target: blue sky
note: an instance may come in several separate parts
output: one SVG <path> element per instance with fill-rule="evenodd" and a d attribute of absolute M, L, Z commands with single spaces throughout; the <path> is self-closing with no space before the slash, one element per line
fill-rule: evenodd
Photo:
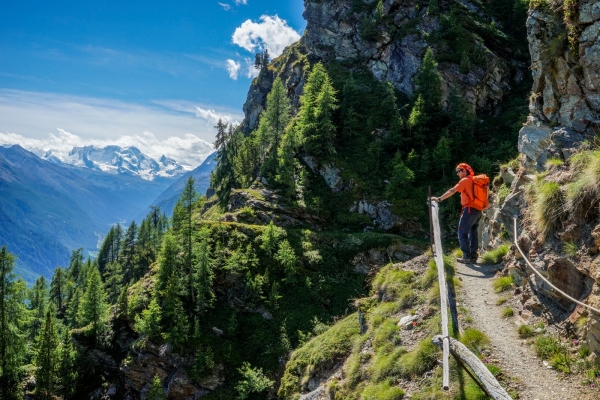
<path fill-rule="evenodd" d="M 151 156 L 160 156 L 161 150 L 176 158 L 186 158 L 188 163 L 195 164 L 194 158 L 184 154 L 186 146 L 165 150 L 163 144 L 174 138 L 192 142 L 200 140 L 212 142 L 214 118 L 222 117 L 239 122 L 243 116 L 241 109 L 251 81 L 248 65 L 257 49 L 268 47 L 271 53 L 277 53 L 300 36 L 305 28 L 302 0 L 205 0 L 170 2 L 160 1 L 46 2 L 25 0 L 0 2 L 0 143 L 19 143 L 29 148 L 65 150 L 73 145 L 118 143 L 137 145 Z"/>

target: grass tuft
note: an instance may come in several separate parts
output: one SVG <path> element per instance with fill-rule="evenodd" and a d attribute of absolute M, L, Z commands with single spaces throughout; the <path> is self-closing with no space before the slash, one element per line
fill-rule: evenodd
<path fill-rule="evenodd" d="M 508 253 L 509 249 L 509 244 L 503 244 L 498 247 L 485 253 L 481 257 L 481 262 L 484 264 L 497 264 L 501 262 L 504 256 Z"/>
<path fill-rule="evenodd" d="M 483 346 L 489 344 L 489 338 L 482 332 L 473 328 L 469 328 L 464 331 L 459 340 L 466 346 L 478 354 Z"/>
<path fill-rule="evenodd" d="M 554 230 L 559 227 L 565 216 L 564 207 L 565 200 L 559 184 L 555 182 L 548 182 L 542 179 L 542 177 L 538 177 L 536 181 L 531 182 L 527 187 L 526 194 L 530 204 L 531 210 L 531 220 L 537 231 L 544 237 Z"/>
<path fill-rule="evenodd" d="M 500 305 L 504 304 L 507 300 L 507 298 L 503 296 L 499 297 L 496 301 L 496 305 L 500 306 Z"/>
<path fill-rule="evenodd" d="M 496 293 L 500 293 L 509 290 L 513 285 L 513 277 L 510 275 L 507 276 L 498 278 L 493 282 L 493 286 Z"/>
<path fill-rule="evenodd" d="M 510 307 L 505 307 L 502 312 L 502 316 L 506 318 L 512 317 L 514 314 L 514 310 Z"/>
<path fill-rule="evenodd" d="M 524 338 L 529 338 L 534 336 L 534 330 L 529 326 L 525 324 L 521 325 L 520 325 L 517 331 L 519 335 L 519 337 Z"/>
<path fill-rule="evenodd" d="M 564 210 L 572 215 L 586 215 L 600 200 L 600 150 L 582 151 L 574 156 L 570 159 L 571 169 L 575 174 L 575 179 L 566 185 Z"/>

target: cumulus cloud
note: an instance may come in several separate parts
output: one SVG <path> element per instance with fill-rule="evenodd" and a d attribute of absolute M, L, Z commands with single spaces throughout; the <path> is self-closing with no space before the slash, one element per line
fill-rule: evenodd
<path fill-rule="evenodd" d="M 254 67 L 254 63 L 252 59 L 248 58 L 245 58 L 244 61 L 245 61 L 246 71 L 246 76 L 251 79 L 259 75 L 260 71 Z"/>
<path fill-rule="evenodd" d="M 226 3 L 222 3 L 220 2 L 218 3 L 225 11 L 229 11 L 231 9 L 231 5 Z"/>
<path fill-rule="evenodd" d="M 239 121 L 235 120 L 230 114 L 219 113 L 214 110 L 210 109 L 204 109 L 196 106 L 196 115 L 200 118 L 204 119 L 210 124 L 216 124 L 221 118 L 222 122 L 228 123 L 239 124 Z"/>
<path fill-rule="evenodd" d="M 0 144 L 18 144 L 37 153 L 53 150 L 56 155 L 67 154 L 73 147 L 89 145 L 94 145 L 103 147 L 107 145 L 134 146 L 149 156 L 157 158 L 163 155 L 173 158 L 182 164 L 193 168 L 201 163 L 212 150 L 215 133 L 213 120 L 217 116 L 221 116 L 227 121 L 239 121 L 243 116 L 239 111 L 216 107 L 212 105 L 200 105 L 189 102 L 169 100 L 157 101 L 150 105 L 142 105 L 110 100 L 44 93 L 9 90 L 0 90 Z M 198 110 L 211 110 L 205 117 Z M 211 123 L 202 123 L 199 118 L 209 121 Z"/>
<path fill-rule="evenodd" d="M 237 80 L 241 65 L 240 63 L 230 59 L 229 58 L 226 62 L 226 67 L 228 72 L 231 79 L 236 80 Z"/>
<path fill-rule="evenodd" d="M 258 23 L 248 20 L 236 29 L 232 37 L 233 43 L 245 49 L 250 52 L 262 51 L 266 48 L 272 57 L 277 57 L 282 53 L 285 47 L 299 40 L 300 36 L 295 30 L 288 25 L 286 21 L 281 19 L 276 14 L 274 17 L 263 15 Z"/>

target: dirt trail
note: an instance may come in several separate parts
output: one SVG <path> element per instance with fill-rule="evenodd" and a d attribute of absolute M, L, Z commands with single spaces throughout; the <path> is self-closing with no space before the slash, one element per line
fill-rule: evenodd
<path fill-rule="evenodd" d="M 497 270 L 497 266 L 493 266 L 478 264 L 467 265 L 456 263 L 456 276 L 462 280 L 463 286 L 459 295 L 459 304 L 469 310 L 476 327 L 487 335 L 491 342 L 491 354 L 487 356 L 489 360 L 499 366 L 505 373 L 518 380 L 519 399 L 534 400 L 579 400 L 598 399 L 600 395 L 597 390 L 582 386 L 578 377 L 567 376 L 545 366 L 541 359 L 537 358 L 530 346 L 520 339 L 517 333 L 517 327 L 513 321 L 502 317 L 501 313 L 503 306 L 497 306 L 496 301 L 500 296 L 495 293 L 492 284 L 494 275 Z"/>

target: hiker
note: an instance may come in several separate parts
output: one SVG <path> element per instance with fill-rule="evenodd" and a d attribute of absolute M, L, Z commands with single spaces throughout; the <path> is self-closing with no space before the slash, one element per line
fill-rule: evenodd
<path fill-rule="evenodd" d="M 476 196 L 474 180 L 475 176 L 473 169 L 467 163 L 460 163 L 456 168 L 456 172 L 460 180 L 457 185 L 451 188 L 440 197 L 432 197 L 431 201 L 440 202 L 450 197 L 456 192 L 460 192 L 462 209 L 458 229 L 458 236 L 460 248 L 463 254 L 461 258 L 456 258 L 456 261 L 462 263 L 476 263 L 477 259 L 478 239 L 477 231 L 482 214 L 482 210 L 487 207 L 487 187 L 485 190 L 485 204 L 482 204 L 480 199 Z M 489 184 L 489 178 L 485 177 Z"/>

